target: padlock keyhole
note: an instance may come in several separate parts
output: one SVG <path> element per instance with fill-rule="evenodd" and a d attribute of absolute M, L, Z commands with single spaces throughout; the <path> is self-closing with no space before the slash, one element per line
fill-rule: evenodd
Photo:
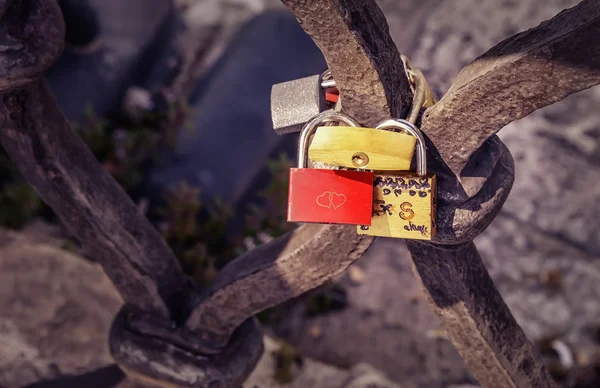
<path fill-rule="evenodd" d="M 355 167 L 359 168 L 363 168 L 367 166 L 369 162 L 369 158 L 367 154 L 363 152 L 356 152 L 352 157 L 352 162 Z"/>

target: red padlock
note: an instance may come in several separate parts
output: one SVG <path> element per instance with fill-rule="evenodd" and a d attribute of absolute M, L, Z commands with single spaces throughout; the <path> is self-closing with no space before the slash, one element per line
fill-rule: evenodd
<path fill-rule="evenodd" d="M 308 158 L 309 138 L 318 128 L 321 124 L 332 121 L 341 122 L 348 126 L 359 127 L 358 123 L 349 116 L 333 111 L 327 111 L 319 114 L 309 121 L 304 127 L 300 136 L 298 156 L 298 168 L 290 168 L 289 183 L 288 212 L 288 222 L 370 225 L 372 218 L 373 185 L 374 173 L 365 171 L 317 169 L 308 168 Z"/>

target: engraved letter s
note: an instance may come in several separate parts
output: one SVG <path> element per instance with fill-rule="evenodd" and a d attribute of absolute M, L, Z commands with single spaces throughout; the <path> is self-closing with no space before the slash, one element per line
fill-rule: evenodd
<path fill-rule="evenodd" d="M 400 205 L 400 209 L 402 210 L 399 214 L 402 219 L 405 220 L 409 221 L 413 219 L 415 215 L 414 211 L 410 209 L 412 206 L 412 204 L 408 202 L 404 202 Z"/>

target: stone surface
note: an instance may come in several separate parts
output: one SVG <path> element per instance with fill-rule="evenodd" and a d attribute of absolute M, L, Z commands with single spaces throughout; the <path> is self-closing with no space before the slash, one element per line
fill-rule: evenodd
<path fill-rule="evenodd" d="M 530 339 L 538 340 L 544 337 L 557 334 L 570 345 L 579 349 L 583 346 L 592 345 L 595 341 L 589 327 L 600 317 L 600 289 L 596 286 L 600 280 L 600 263 L 596 256 L 556 238 L 545 231 L 523 223 L 518 218 L 502 212 L 492 225 L 476 242 L 485 263 L 499 290 L 516 319 L 523 328 Z"/>
<path fill-rule="evenodd" d="M 292 367 L 291 382 L 285 383 L 273 378 L 278 368 L 275 356 L 282 345 L 271 337 L 265 336 L 265 352 L 257 367 L 244 384 L 243 388 L 329 388 L 402 388 L 391 381 L 380 372 L 367 364 L 358 364 L 348 370 L 324 364 L 304 357 L 301 362 L 301 366 L 296 365 Z"/>
<path fill-rule="evenodd" d="M 99 266 L 59 247 L 62 241 L 56 237 L 59 233 L 52 227 L 41 222 L 36 222 L 28 226 L 26 233 L 0 229 L 0 308 L 2 312 L 0 319 L 0 388 L 77 388 L 81 387 L 96 388 L 144 388 L 142 384 L 127 379 L 111 358 L 107 342 L 109 327 L 122 302 L 120 297 Z M 243 388 L 285 388 L 366 388 L 375 386 L 383 388 L 401 388 L 375 369 L 364 363 L 347 370 L 302 357 L 302 364 L 294 367 L 291 383 L 280 385 L 274 377 L 278 367 L 273 354 L 280 349 L 281 344 L 267 335 L 264 340 L 266 348 L 259 364 Z"/>
<path fill-rule="evenodd" d="M 412 273 L 409 254 L 404 243 L 397 240 L 380 238 L 376 240 L 368 251 L 354 266 L 358 266 L 364 274 L 363 280 L 357 284 L 347 275 L 340 283 L 347 292 L 348 308 L 341 311 L 310 319 L 305 316 L 305 305 L 300 302 L 284 313 L 285 318 L 276 325 L 276 333 L 294 345 L 306 355 L 336 365 L 351 365 L 362 362 L 366 362 L 385 372 L 395 381 L 401 382 L 405 387 L 442 387 L 450 383 L 472 382 L 462 361 L 449 341 L 444 338 L 439 322 L 431 311 Z"/>
<path fill-rule="evenodd" d="M 295 387 L 341 387 L 346 377 L 347 373 L 341 369 L 310 360 L 303 360 L 301 369 L 295 362 L 290 368 L 292 380 L 291 384 L 281 384 L 273 379 L 277 371 L 278 365 L 277 366 L 276 352 L 280 350 L 281 345 L 272 338 L 265 337 L 265 351 L 257 367 L 246 381 L 243 388 L 252 388 L 256 387 L 265 388 L 272 388 L 284 386 Z"/>
<path fill-rule="evenodd" d="M 333 364 L 351 365 L 360 362 L 370 363 L 407 387 L 444 387 L 449 384 L 474 383 L 451 344 L 446 340 L 437 320 L 430 311 L 412 274 L 409 254 L 404 246 L 389 239 L 378 239 L 369 250 L 355 265 L 360 267 L 365 277 L 360 283 L 353 282 L 349 273 L 339 281 L 347 291 L 349 308 L 316 318 L 306 318 L 304 304 L 296 303 L 284 314 L 285 318 L 276 324 L 276 332 L 309 356 Z M 595 257 L 580 249 L 569 245 L 537 228 L 519 228 L 520 221 L 509 214 L 501 214 L 485 233 L 475 241 L 502 296 L 530 340 L 537 341 L 556 334 L 568 345 L 576 358 L 584 357 L 588 349 L 598 346 L 591 329 L 600 315 L 600 291 L 596 285 L 600 279 L 600 265 Z M 548 274 L 558 272 L 560 286 L 554 286 L 546 281 Z"/>
<path fill-rule="evenodd" d="M 163 48 L 173 37 L 173 29 L 176 23 L 171 0 L 131 0 L 125 1 L 89 0 L 91 7 L 96 10 L 101 33 L 102 44 L 99 50 L 90 54 L 80 54 L 67 50 L 46 74 L 59 105 L 68 119 L 78 121 L 82 119 L 86 106 L 90 105 L 102 116 L 119 107 L 121 95 L 130 84 L 144 84 L 145 77 L 150 75 Z"/>
<path fill-rule="evenodd" d="M 596 87 L 576 94 L 561 102 L 533 113 L 524 120 L 513 122 L 501 131 L 500 135 L 512 152 L 516 162 L 516 182 L 503 210 L 521 221 L 543 230 L 559 240 L 596 256 L 600 255 L 600 208 L 597 204 L 600 199 L 600 143 L 600 124 L 596 115 L 597 107 L 600 102 L 600 88 Z"/>
<path fill-rule="evenodd" d="M 543 21 L 552 17 L 562 10 L 578 4 L 580 0 L 555 0 L 545 1 L 543 6 L 536 0 L 519 1 L 505 0 L 498 1 L 492 0 L 465 0 L 458 4 L 450 0 L 436 0 L 426 3 L 414 1 L 412 9 L 422 12 L 419 30 L 419 40 L 403 35 L 403 23 L 394 23 L 389 30 L 402 51 L 404 45 L 408 46 L 403 52 L 411 57 L 413 65 L 421 69 L 435 92 L 440 96 L 448 89 L 453 79 L 464 66 L 502 40 L 516 33 L 536 26 Z M 388 18 L 397 18 L 401 11 L 392 0 L 384 0 L 381 5 Z M 405 41 L 415 41 L 407 45 Z"/>
<path fill-rule="evenodd" d="M 111 321 L 121 304 L 121 300 L 100 267 L 55 246 L 31 238 L 24 234 L 1 229 L 0 234 L 0 309 L 2 313 L 0 320 L 0 386 L 15 388 L 45 380 L 51 380 L 66 375 L 75 375 L 89 372 L 113 363 L 108 351 L 107 337 Z"/>

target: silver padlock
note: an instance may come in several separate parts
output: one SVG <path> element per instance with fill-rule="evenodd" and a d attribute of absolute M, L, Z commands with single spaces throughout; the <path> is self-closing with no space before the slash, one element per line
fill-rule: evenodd
<path fill-rule="evenodd" d="M 327 108 L 327 104 L 325 94 L 325 89 L 335 87 L 335 82 L 331 77 L 330 73 L 328 70 L 321 74 L 276 84 L 272 86 L 271 95 L 271 111 L 273 127 L 278 134 L 283 134 L 299 132 L 307 121 Z"/>

